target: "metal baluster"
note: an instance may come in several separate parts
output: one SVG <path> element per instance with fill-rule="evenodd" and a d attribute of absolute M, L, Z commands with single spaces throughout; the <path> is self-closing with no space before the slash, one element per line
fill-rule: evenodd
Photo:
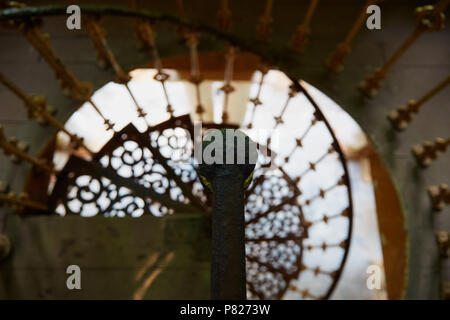
<path fill-rule="evenodd" d="M 29 19 L 25 22 L 14 23 L 14 26 L 20 30 L 30 43 L 39 53 L 53 70 L 56 76 L 59 80 L 64 93 L 74 99 L 89 102 L 94 109 L 102 118 L 108 130 L 113 130 L 114 124 L 109 120 L 105 118 L 99 109 L 91 99 L 91 84 L 86 82 L 79 82 L 70 70 L 62 61 L 51 46 L 48 34 L 43 34 L 39 31 L 38 24 L 41 22 L 34 19 Z"/>
<path fill-rule="evenodd" d="M 439 92 L 443 90 L 450 82 L 450 75 L 436 86 L 433 88 L 417 101 L 411 99 L 406 106 L 402 106 L 397 109 L 390 112 L 388 117 L 394 129 L 401 131 L 407 128 L 407 127 L 412 120 L 413 113 L 418 114 L 421 109 L 422 105 L 424 104 Z"/>
<path fill-rule="evenodd" d="M 50 44 L 50 38 L 48 34 L 42 34 L 39 29 L 39 25 L 40 21 L 33 19 L 28 19 L 28 21 L 23 22 L 23 21 L 15 23 L 15 27 L 21 32 L 30 43 L 39 53 L 54 71 L 56 78 L 60 79 L 60 84 L 65 94 L 77 100 L 81 100 L 85 101 L 89 98 L 91 91 L 91 83 L 83 82 L 78 81 L 74 75 L 58 56 Z"/>
<path fill-rule="evenodd" d="M 202 104 L 200 85 L 202 81 L 202 78 L 200 73 L 200 69 L 198 53 L 198 32 L 189 29 L 185 27 L 178 26 L 177 29 L 178 32 L 181 36 L 186 45 L 189 49 L 190 61 L 190 77 L 189 81 L 195 86 L 196 106 L 195 111 L 200 121 L 203 121 L 203 114 L 205 111 L 204 107 Z M 179 17 L 185 17 L 185 12 L 183 4 L 183 0 L 176 0 L 177 8 L 177 12 Z"/>
<path fill-rule="evenodd" d="M 106 67 L 111 66 L 114 70 L 116 74 L 116 79 L 115 81 L 123 85 L 124 85 L 132 100 L 135 105 L 138 115 L 138 117 L 142 118 L 146 123 L 149 127 L 149 122 L 147 121 L 146 116 L 147 115 L 143 109 L 138 103 L 128 84 L 131 78 L 128 74 L 125 73 L 115 57 L 115 56 L 109 46 L 105 37 L 105 32 L 99 24 L 100 17 L 98 16 L 88 15 L 86 18 L 86 26 L 89 34 L 92 40 L 94 47 L 97 52 L 97 57 L 102 66 Z"/>
<path fill-rule="evenodd" d="M 420 166 L 424 168 L 429 166 L 433 160 L 437 160 L 438 152 L 444 153 L 450 144 L 450 138 L 445 139 L 441 138 L 436 138 L 434 142 L 428 141 L 421 145 L 417 145 L 412 148 L 412 152 L 417 162 Z"/>
<path fill-rule="evenodd" d="M 317 7 L 319 0 L 311 0 L 304 19 L 303 23 L 298 26 L 296 32 L 292 38 L 291 43 L 291 48 L 296 51 L 303 52 L 305 48 L 309 41 L 309 36 L 311 32 L 310 25 L 313 16 Z"/>
<path fill-rule="evenodd" d="M 445 205 L 446 205 L 450 204 L 450 191 L 448 185 L 444 184 L 442 184 L 438 186 L 430 186 L 428 189 L 428 194 L 431 201 L 432 206 L 433 210 L 439 211 L 443 209 Z"/>
<path fill-rule="evenodd" d="M 283 116 L 289 105 L 289 104 L 293 97 L 297 95 L 299 91 L 297 87 L 293 85 L 290 85 L 288 95 L 281 111 L 279 115 L 274 117 L 275 123 L 273 130 L 274 130 L 280 125 L 284 123 L 283 118 Z M 269 136 L 267 140 L 267 147 L 270 148 L 271 141 L 271 137 Z"/>
<path fill-rule="evenodd" d="M 53 126 L 67 134 L 73 144 L 75 149 L 82 147 L 92 153 L 85 145 L 82 138 L 79 137 L 75 134 L 70 133 L 64 126 L 64 125 L 55 118 L 51 113 L 50 108 L 47 103 L 46 98 L 42 96 L 31 96 L 27 94 L 10 81 L 4 75 L 0 73 L 0 82 L 2 83 L 22 100 L 28 112 L 28 117 L 31 119 L 35 119 L 39 122 L 44 124 L 48 123 Z"/>
<path fill-rule="evenodd" d="M 325 64 L 330 71 L 337 73 L 343 71 L 344 67 L 345 60 L 347 55 L 351 53 L 351 44 L 356 35 L 363 25 L 367 18 L 367 8 L 372 5 L 382 1 L 380 0 L 368 0 L 364 6 L 356 20 L 352 26 L 343 42 L 339 43 L 334 50 L 327 59 Z"/>
<path fill-rule="evenodd" d="M 41 211 L 46 211 L 49 209 L 46 205 L 36 201 L 30 200 L 28 195 L 25 193 L 16 194 L 14 191 L 6 192 L 0 192 L 0 207 L 4 204 L 10 207 L 19 212 L 23 211 L 26 207 L 29 208 Z"/>
<path fill-rule="evenodd" d="M 230 45 L 228 48 L 225 58 L 226 59 L 225 66 L 224 84 L 219 90 L 223 91 L 224 95 L 222 115 L 222 122 L 227 123 L 229 116 L 228 112 L 229 102 L 229 95 L 236 89 L 230 84 L 233 78 L 234 66 L 235 54 L 236 48 Z"/>
<path fill-rule="evenodd" d="M 190 52 L 190 67 L 191 65 L 190 74 L 190 82 L 195 86 L 196 100 L 196 107 L 195 111 L 201 121 L 203 121 L 203 114 L 205 110 L 202 104 L 200 86 L 202 79 L 200 72 L 198 52 L 198 37 L 196 33 L 191 32 L 187 32 L 185 36 L 186 40 L 186 43 L 189 48 Z"/>
<path fill-rule="evenodd" d="M 3 151 L 6 156 L 13 156 L 15 161 L 19 163 L 22 159 L 34 165 L 40 169 L 49 173 L 55 173 L 53 166 L 46 161 L 45 159 L 41 159 L 35 158 L 27 154 L 23 143 L 19 142 L 16 138 L 12 137 L 8 139 L 5 135 L 2 127 L 0 124 L 0 147 Z"/>
<path fill-rule="evenodd" d="M 450 0 L 442 0 L 435 6 L 426 6 L 417 8 L 415 12 L 416 14 L 416 27 L 409 37 L 408 37 L 388 60 L 385 65 L 380 68 L 375 69 L 374 73 L 361 82 L 358 86 L 362 93 L 368 97 L 372 98 L 377 94 L 382 82 L 385 78 L 387 73 L 395 63 L 423 33 L 443 30 L 445 17 L 443 13 Z"/>
<path fill-rule="evenodd" d="M 220 0 L 220 8 L 218 12 L 218 27 L 224 30 L 230 30 L 231 28 L 231 18 L 232 14 L 230 9 L 229 8 L 228 0 Z"/>
<path fill-rule="evenodd" d="M 140 29 L 139 29 L 141 39 L 146 42 L 146 46 L 150 48 L 153 65 L 154 68 L 158 70 L 156 75 L 154 77 L 155 80 L 160 82 L 162 87 L 167 106 L 166 110 L 172 118 L 173 116 L 173 109 L 170 102 L 165 82 L 169 79 L 169 75 L 163 71 L 163 67 L 155 42 L 155 37 L 156 35 L 149 21 L 147 20 L 141 22 Z"/>
<path fill-rule="evenodd" d="M 269 42 L 272 31 L 271 27 L 273 20 L 271 15 L 272 15 L 273 0 L 266 0 L 266 4 L 265 9 L 263 14 L 259 19 L 259 21 L 256 29 L 258 37 L 261 41 L 268 42 Z"/>
<path fill-rule="evenodd" d="M 262 105 L 260 98 L 261 93 L 264 82 L 265 77 L 267 74 L 269 69 L 267 65 L 262 62 L 261 63 L 259 69 L 259 71 L 261 75 L 258 85 L 257 93 L 255 97 L 250 99 L 250 101 L 253 105 L 253 109 L 251 110 L 251 114 L 249 122 L 247 126 L 247 128 L 251 129 L 253 124 L 252 124 L 254 119 L 255 113 L 258 106 Z"/>
<path fill-rule="evenodd" d="M 135 37 L 137 41 L 137 46 L 139 50 L 147 49 L 150 48 L 147 40 L 145 35 L 146 31 L 145 29 L 146 29 L 147 20 L 141 18 L 137 18 L 135 24 Z M 137 8 L 136 1 L 134 0 L 129 0 L 128 3 L 129 7 L 136 10 Z"/>
<path fill-rule="evenodd" d="M 450 232 L 446 231 L 438 231 L 436 235 L 436 238 L 439 249 L 440 257 L 444 259 L 449 258 L 450 254 Z"/>

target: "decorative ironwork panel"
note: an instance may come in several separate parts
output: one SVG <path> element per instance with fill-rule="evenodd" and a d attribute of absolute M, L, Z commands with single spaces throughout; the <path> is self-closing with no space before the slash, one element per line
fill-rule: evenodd
<path fill-rule="evenodd" d="M 207 196 L 203 191 L 203 187 L 197 178 L 197 174 L 193 157 L 194 157 L 194 128 L 189 115 L 184 115 L 179 117 L 174 117 L 158 125 L 149 128 L 148 133 L 153 148 L 158 150 L 164 161 L 172 170 L 174 174 L 178 177 L 181 184 L 183 184 L 188 192 L 200 202 L 207 202 Z"/>
<path fill-rule="evenodd" d="M 154 154 L 155 153 L 151 148 L 149 138 L 144 134 L 139 133 L 134 126 L 130 124 L 122 130 L 114 135 L 114 136 L 96 155 L 94 159 L 105 167 L 114 170 L 119 175 L 125 178 L 132 179 L 147 188 L 153 190 L 159 194 L 169 195 L 171 199 L 184 203 L 188 203 L 188 200 L 184 196 L 174 180 L 170 178 L 162 164 L 158 162 Z"/>

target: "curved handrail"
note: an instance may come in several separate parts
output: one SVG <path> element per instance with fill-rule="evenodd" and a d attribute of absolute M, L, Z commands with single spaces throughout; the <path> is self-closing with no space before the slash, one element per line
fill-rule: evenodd
<path fill-rule="evenodd" d="M 192 30 L 206 32 L 239 47 L 244 49 L 249 52 L 254 53 L 264 58 L 268 62 L 279 65 L 283 60 L 290 59 L 295 52 L 287 48 L 276 49 L 270 48 L 263 42 L 259 40 L 251 38 L 244 38 L 219 29 L 215 27 L 171 14 L 147 10 L 148 9 L 133 9 L 120 6 L 79 5 L 81 12 L 92 14 L 97 14 L 147 19 L 153 21 L 167 22 L 185 27 Z M 59 5 L 49 5 L 45 6 L 16 8 L 11 8 L 0 10 L 0 20 L 21 19 L 49 16 L 66 15 L 67 6 Z"/>

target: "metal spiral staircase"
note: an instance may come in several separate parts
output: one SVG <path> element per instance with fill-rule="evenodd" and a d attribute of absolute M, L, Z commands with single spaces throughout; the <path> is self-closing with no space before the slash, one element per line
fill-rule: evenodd
<path fill-rule="evenodd" d="M 16 162 L 29 162 L 31 167 L 23 192 L 8 191 L 6 182 L 1 185 L 0 201 L 23 215 L 50 214 L 70 215 L 139 216 L 149 214 L 159 217 L 196 212 L 209 216 L 211 206 L 210 196 L 204 192 L 196 172 L 197 165 L 194 158 L 195 124 L 202 121 L 203 129 L 231 127 L 241 128 L 251 136 L 264 128 L 271 133 L 256 141 L 266 152 L 260 154 L 252 183 L 246 192 L 246 260 L 248 297 L 252 299 L 281 299 L 294 292 L 299 298 L 328 299 L 339 279 L 345 265 L 351 239 L 353 211 L 351 189 L 345 155 L 335 134 L 319 104 L 311 95 L 306 84 L 289 70 L 290 57 L 306 50 L 311 32 L 310 25 L 316 9 L 320 7 L 318 0 L 311 0 L 303 21 L 295 32 L 288 49 L 270 48 L 273 1 L 267 0 L 257 26 L 255 39 L 245 39 L 231 32 L 232 13 L 227 0 L 221 1 L 218 12 L 218 28 L 191 21 L 184 14 L 183 1 L 177 1 L 178 14 L 164 14 L 137 8 L 133 1 L 129 7 L 95 6 L 81 6 L 83 29 L 89 35 L 100 66 L 114 70 L 114 82 L 123 85 L 134 104 L 136 117 L 145 123 L 146 130 L 139 130 L 131 123 L 120 129 L 93 99 L 93 89 L 89 82 L 77 79 L 52 46 L 49 36 L 40 30 L 48 17 L 66 15 L 66 6 L 29 7 L 16 2 L 1 1 L 0 21 L 2 27 L 21 33 L 52 69 L 63 93 L 72 99 L 93 109 L 102 120 L 105 130 L 112 138 L 98 150 L 92 150 L 78 133 L 69 131 L 54 108 L 49 106 L 44 95 L 31 95 L 17 83 L 13 83 L 6 74 L 0 74 L 0 82 L 22 100 L 31 120 L 55 128 L 47 145 L 37 154 L 27 153 L 27 145 L 0 129 L 0 146 L 6 155 Z M 140 102 L 131 85 L 131 76 L 121 66 L 107 39 L 106 33 L 102 26 L 102 17 L 120 17 L 135 22 L 135 36 L 139 48 L 148 53 L 151 68 L 156 71 L 152 79 L 160 84 L 159 95 L 165 100 L 165 108 L 157 112 L 165 114 L 165 120 L 155 124 L 148 122 L 152 115 Z M 174 41 L 183 44 L 190 71 L 186 78 L 196 96 L 191 114 L 179 113 L 170 91 L 171 78 L 158 49 L 158 28 L 176 30 Z M 360 83 L 359 88 L 364 95 L 374 98 L 390 68 L 423 33 L 442 30 L 447 1 L 440 1 L 437 5 L 421 7 L 416 12 L 417 23 L 414 31 L 384 65 Z M 223 102 L 220 122 L 205 121 L 205 113 L 211 112 L 211 106 L 205 104 L 201 88 L 206 79 L 202 74 L 201 44 L 204 39 L 223 49 L 224 80 L 220 89 Z M 258 63 L 256 73 L 258 77 L 256 94 L 236 106 L 230 102 L 234 92 L 235 58 L 242 53 L 250 53 Z M 381 1 L 369 0 L 365 4 L 347 36 L 326 59 L 326 67 L 331 74 L 342 71 L 353 40 L 365 22 L 366 8 Z M 448 76 L 423 97 L 391 112 L 387 117 L 395 130 L 404 130 L 427 101 L 450 83 Z M 263 97 L 268 72 L 278 69 L 291 83 L 284 90 L 284 97 L 278 100 L 279 108 L 264 109 L 264 116 L 269 117 L 270 129 L 258 116 L 265 104 Z M 413 153 L 419 164 L 425 167 L 448 147 L 450 139 L 437 138 L 436 142 L 414 147 Z M 347 232 L 336 241 L 322 241 L 313 230 L 316 223 L 326 223 L 339 218 L 347 227 Z M 68 159 L 60 169 L 54 166 L 55 136 L 60 131 L 70 138 Z M 303 260 L 305 253 L 315 250 L 322 252 L 325 257 L 329 251 L 340 250 L 333 269 L 318 264 L 309 265 Z M 314 130 L 322 130 L 328 137 L 329 144 L 322 144 L 323 153 L 317 156 L 308 154 L 304 144 Z M 323 290 L 319 294 L 311 292 L 308 287 L 293 284 L 306 272 L 322 276 Z M 447 185 L 429 188 L 433 206 L 437 210 L 450 201 Z M 301 116 L 309 119 L 308 125 L 285 133 L 284 129 L 294 121 L 297 109 L 305 108 Z M 335 212 L 326 212 L 318 219 L 309 219 L 310 212 L 324 210 L 327 201 L 335 201 L 337 196 L 345 205 L 335 205 Z M 246 108 L 248 116 L 237 124 L 230 116 L 234 108 Z M 272 139 L 278 133 L 290 148 L 280 148 Z M 323 174 L 336 175 L 334 184 L 324 183 Z M 329 160 L 336 170 L 330 173 L 321 164 Z M 441 246 L 448 245 L 448 240 L 441 234 Z"/>

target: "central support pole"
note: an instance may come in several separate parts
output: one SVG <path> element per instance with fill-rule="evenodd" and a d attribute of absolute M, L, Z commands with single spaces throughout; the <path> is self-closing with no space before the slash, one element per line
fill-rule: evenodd
<path fill-rule="evenodd" d="M 212 251 L 211 274 L 211 299 L 246 299 L 246 277 L 245 254 L 244 201 L 243 182 L 246 178 L 238 174 L 220 175 L 215 178 L 212 183 L 214 197 L 212 223 Z"/>
<path fill-rule="evenodd" d="M 213 195 L 212 230 L 211 293 L 211 299 L 216 300 L 233 299 L 246 300 L 245 234 L 244 199 L 244 193 L 251 180 L 257 157 L 256 144 L 252 141 L 242 131 L 231 129 L 215 129 L 206 136 L 202 145 L 202 154 L 203 158 L 199 166 L 199 175 L 203 184 Z"/>

